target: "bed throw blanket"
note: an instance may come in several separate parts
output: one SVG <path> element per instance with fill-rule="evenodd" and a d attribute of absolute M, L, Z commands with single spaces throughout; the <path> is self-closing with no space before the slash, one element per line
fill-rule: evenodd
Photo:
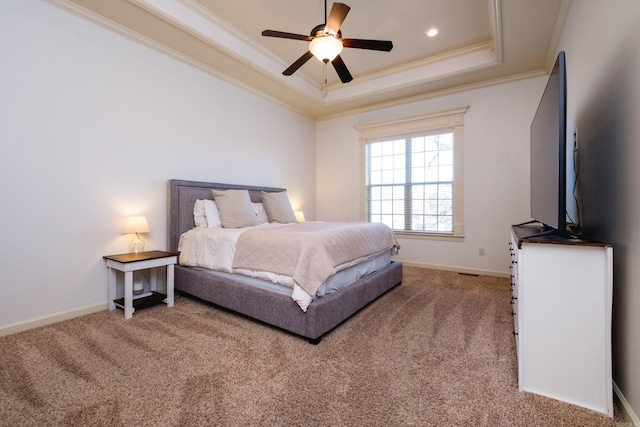
<path fill-rule="evenodd" d="M 335 272 L 335 267 L 362 257 L 388 249 L 399 248 L 398 241 L 389 227 L 380 223 L 365 223 L 306 222 L 277 228 L 253 229 L 242 233 L 238 239 L 233 264 L 233 269 L 240 268 L 268 271 L 293 277 L 296 283 L 310 295 L 315 295 L 322 283 Z"/>

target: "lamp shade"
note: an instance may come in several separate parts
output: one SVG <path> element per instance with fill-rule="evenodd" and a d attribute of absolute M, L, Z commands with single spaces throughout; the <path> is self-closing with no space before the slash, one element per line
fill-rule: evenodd
<path fill-rule="evenodd" d="M 342 42 L 338 39 L 330 35 L 314 38 L 310 43 L 309 48 L 310 52 L 319 60 L 322 62 L 330 62 L 334 60 L 336 56 L 342 52 L 343 48 Z"/>
<path fill-rule="evenodd" d="M 127 218 L 122 232 L 123 234 L 146 233 L 150 232 L 150 228 L 147 220 L 145 216 L 132 216 Z"/>
<path fill-rule="evenodd" d="M 304 213 L 301 211 L 295 211 L 294 214 L 298 222 L 305 222 L 305 220 Z"/>

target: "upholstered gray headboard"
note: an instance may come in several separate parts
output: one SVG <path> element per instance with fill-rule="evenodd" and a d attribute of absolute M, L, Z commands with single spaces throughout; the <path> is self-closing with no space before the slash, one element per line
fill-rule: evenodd
<path fill-rule="evenodd" d="M 167 228 L 168 238 L 168 250 L 173 252 L 177 251 L 179 239 L 182 234 L 195 226 L 193 215 L 194 204 L 197 199 L 213 199 L 212 189 L 218 189 L 222 190 L 233 189 L 247 189 L 253 202 L 261 202 L 261 192 L 275 192 L 286 191 L 282 188 L 265 187 L 231 184 L 227 184 L 179 180 L 169 180 L 168 187 L 168 224 Z"/>

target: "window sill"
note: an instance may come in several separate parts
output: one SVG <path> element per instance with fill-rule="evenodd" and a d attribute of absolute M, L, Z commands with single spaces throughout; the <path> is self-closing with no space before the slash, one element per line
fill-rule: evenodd
<path fill-rule="evenodd" d="M 394 234 L 399 238 L 403 238 L 423 240 L 436 240 L 441 241 L 462 242 L 464 239 L 464 235 L 445 234 L 433 233 L 418 232 L 398 231 L 394 231 Z"/>

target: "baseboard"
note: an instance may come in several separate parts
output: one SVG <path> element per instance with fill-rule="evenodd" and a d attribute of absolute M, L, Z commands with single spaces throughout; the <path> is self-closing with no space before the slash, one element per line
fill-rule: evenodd
<path fill-rule="evenodd" d="M 88 314 L 108 309 L 108 303 L 101 303 L 54 314 L 21 322 L 8 325 L 0 328 L 0 336 L 4 336 L 51 324 Z"/>
<path fill-rule="evenodd" d="M 635 413 L 626 399 L 614 381 L 613 384 L 614 393 L 617 399 L 618 407 L 624 420 L 633 423 L 633 427 L 640 427 L 640 419 Z"/>
<path fill-rule="evenodd" d="M 473 274 L 489 276 L 504 278 L 509 278 L 510 274 L 507 272 L 501 272 L 489 270 L 475 269 L 453 266 L 436 265 L 412 262 L 403 260 L 398 258 L 397 260 L 403 263 L 403 265 L 423 268 L 450 271 L 467 274 Z"/>

